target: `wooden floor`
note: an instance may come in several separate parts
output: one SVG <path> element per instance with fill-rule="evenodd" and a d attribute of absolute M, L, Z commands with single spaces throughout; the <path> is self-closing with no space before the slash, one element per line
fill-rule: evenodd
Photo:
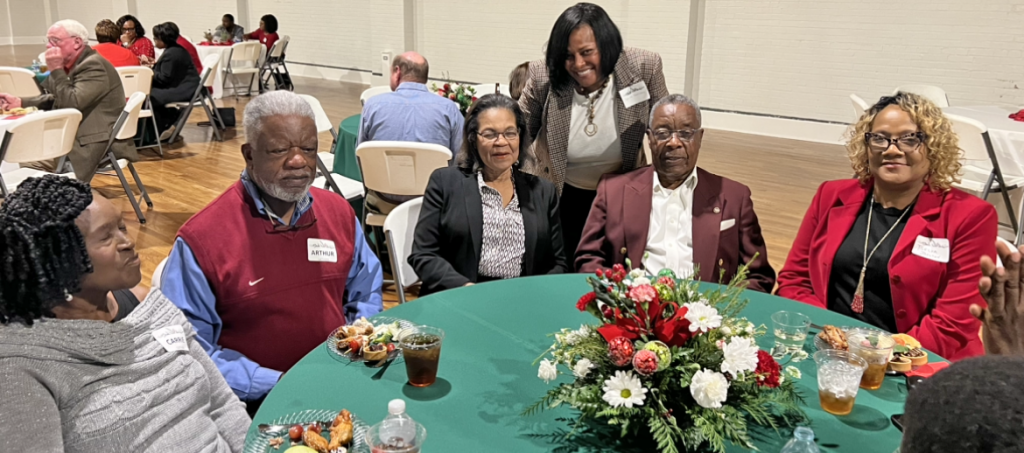
<path fill-rule="evenodd" d="M 207 120 L 201 110 L 195 111 L 181 134 L 185 139 L 164 150 L 162 159 L 154 149 L 142 150 L 136 167 L 154 202 L 154 208 L 145 212 L 148 222 L 140 225 L 116 177 L 96 176 L 92 185 L 123 210 L 125 221 L 135 238 L 142 261 L 144 284 L 148 284 L 155 266 L 169 253 L 179 227 L 237 179 L 244 166 L 240 148 L 244 141 L 241 115 L 248 98 L 218 100 L 219 105 L 236 107 L 237 129 L 228 130 L 222 142 L 213 141 L 211 128 L 198 126 L 198 122 Z M 714 130 L 707 130 L 699 158 L 699 165 L 707 170 L 749 185 L 766 241 L 770 263 L 778 270 L 782 266 L 806 209 L 816 189 L 823 181 L 850 177 L 851 169 L 843 147 Z M 317 96 L 334 125 L 349 116 L 360 112 L 359 96 L 366 85 L 296 77 L 295 92 Z M 0 46 L 0 66 L 28 66 L 44 48 L 38 45 L 23 46 Z M 331 135 L 321 133 L 320 152 L 329 151 Z M 392 289 L 384 294 L 388 306 L 398 299 Z"/>

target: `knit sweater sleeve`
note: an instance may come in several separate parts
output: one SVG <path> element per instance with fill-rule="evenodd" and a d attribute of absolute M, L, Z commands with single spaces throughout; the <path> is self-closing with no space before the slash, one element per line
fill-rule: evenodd
<path fill-rule="evenodd" d="M 9 362 L 20 359 L 0 360 L 0 438 L 0 451 L 64 451 L 60 413 L 54 396 L 37 373 Z"/>
<path fill-rule="evenodd" d="M 200 345 L 194 340 L 194 336 L 190 336 L 188 341 L 190 355 L 203 366 L 212 391 L 210 398 L 211 410 L 210 415 L 217 426 L 220 435 L 230 447 L 232 452 L 241 452 L 244 447 L 246 434 L 251 421 L 245 406 L 234 393 L 225 380 L 216 366 Z"/>

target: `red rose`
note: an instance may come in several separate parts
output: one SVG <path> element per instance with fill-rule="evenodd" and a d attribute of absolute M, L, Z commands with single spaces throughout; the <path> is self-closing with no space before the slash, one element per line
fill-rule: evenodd
<path fill-rule="evenodd" d="M 606 305 L 602 308 L 602 313 L 605 319 L 612 319 L 614 315 L 614 312 L 611 307 Z"/>
<path fill-rule="evenodd" d="M 758 385 L 764 387 L 775 388 L 780 386 L 780 379 L 781 367 L 769 353 L 763 350 L 758 350 L 758 364 L 755 373 Z"/>
<path fill-rule="evenodd" d="M 636 353 L 632 361 L 634 367 L 638 373 L 645 376 L 649 376 L 656 372 L 659 366 L 658 361 L 657 354 L 649 350 L 641 350 Z"/>
<path fill-rule="evenodd" d="M 585 311 L 588 305 L 595 301 L 597 296 L 594 292 L 589 292 L 580 298 L 576 304 L 576 308 L 580 311 Z"/>
<path fill-rule="evenodd" d="M 450 84 L 446 83 L 443 85 L 443 89 L 446 90 L 446 91 L 451 89 Z"/>
<path fill-rule="evenodd" d="M 473 98 L 472 96 L 472 102 L 476 102 L 478 98 L 474 96 Z"/>
<path fill-rule="evenodd" d="M 657 279 L 656 283 L 664 285 L 671 289 L 675 289 L 675 280 L 671 278 L 666 276 L 662 276 Z"/>
<path fill-rule="evenodd" d="M 675 313 L 668 319 L 662 319 L 660 311 L 655 319 L 654 331 L 656 338 L 669 346 L 684 346 L 692 337 L 693 333 L 689 331 L 690 322 L 684 318 L 688 311 L 687 307 L 679 307 L 674 303 L 666 304 L 666 306 L 675 307 Z"/>
<path fill-rule="evenodd" d="M 620 367 L 628 365 L 631 361 L 635 350 L 632 342 L 628 339 L 624 337 L 617 337 L 609 341 L 609 355 L 615 365 Z"/>
<path fill-rule="evenodd" d="M 628 293 L 628 297 L 637 303 L 647 303 L 655 301 L 658 299 L 658 294 L 656 289 L 652 286 L 648 284 L 641 285 L 631 288 Z"/>

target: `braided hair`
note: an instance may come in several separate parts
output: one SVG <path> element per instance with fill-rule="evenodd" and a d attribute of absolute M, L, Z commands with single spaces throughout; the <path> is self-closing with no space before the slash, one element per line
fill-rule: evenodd
<path fill-rule="evenodd" d="M 0 209 L 0 323 L 7 323 L 18 317 L 30 326 L 35 319 L 51 315 L 52 308 L 64 302 L 66 295 L 80 291 L 80 276 L 93 270 L 82 233 L 74 221 L 92 202 L 93 198 L 90 186 L 86 183 L 54 175 L 48 175 L 41 178 L 29 178 L 10 195 Z"/>

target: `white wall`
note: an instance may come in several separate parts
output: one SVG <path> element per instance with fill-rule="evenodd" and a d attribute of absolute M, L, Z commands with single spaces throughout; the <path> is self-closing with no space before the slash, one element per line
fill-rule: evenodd
<path fill-rule="evenodd" d="M 98 22 L 104 19 L 108 19 L 115 21 L 122 15 L 127 13 L 127 11 L 114 11 L 113 4 L 110 0 L 102 1 L 62 0 L 57 0 L 57 10 L 54 21 L 67 18 L 72 18 L 82 23 L 89 32 L 90 37 L 95 38 L 95 27 Z"/>
<path fill-rule="evenodd" d="M 44 44 L 46 33 L 49 26 L 46 20 L 46 15 L 43 1 L 37 0 L 7 0 L 10 17 L 11 32 L 13 44 Z"/>
<path fill-rule="evenodd" d="M 204 32 L 213 29 L 221 23 L 221 17 L 228 12 L 238 18 L 238 4 L 236 0 L 173 0 L 169 1 L 149 0 L 137 0 L 138 19 L 145 26 L 148 38 L 152 36 L 151 30 L 155 25 L 165 22 L 173 22 L 179 27 L 180 33 L 189 37 L 195 41 L 202 40 Z M 100 1 L 109 2 L 109 0 L 70 0 L 75 1 L 91 2 Z M 246 31 L 251 31 L 247 26 Z"/>
<path fill-rule="evenodd" d="M 10 14 L 8 8 L 8 0 L 0 0 L 0 45 L 10 45 L 12 42 L 12 36 Z"/>

